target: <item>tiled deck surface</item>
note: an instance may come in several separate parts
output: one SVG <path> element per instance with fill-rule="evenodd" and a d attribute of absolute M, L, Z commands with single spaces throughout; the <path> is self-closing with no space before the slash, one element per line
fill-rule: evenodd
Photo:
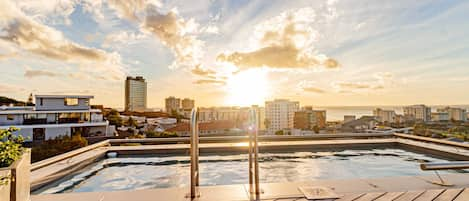
<path fill-rule="evenodd" d="M 447 188 L 427 182 L 437 178 L 434 176 L 414 176 L 371 179 L 335 180 L 322 180 L 307 182 L 262 184 L 261 186 L 263 193 L 261 196 L 262 200 L 281 201 L 305 201 L 307 200 L 297 187 L 304 186 L 324 186 L 332 189 L 342 197 L 336 201 L 355 200 L 372 200 L 387 201 L 396 200 L 400 201 L 411 200 L 446 200 L 469 201 L 469 174 L 446 174 L 442 176 L 446 181 L 455 185 Z M 32 201 L 122 201 L 126 200 L 133 201 L 186 201 L 191 200 L 184 196 L 189 192 L 188 186 L 184 188 L 177 188 L 155 189 L 127 191 L 103 192 L 71 193 L 44 195 L 36 195 L 32 196 Z M 248 185 L 229 185 L 227 186 L 205 186 L 200 188 L 201 197 L 194 200 L 203 201 L 220 201 L 224 200 L 241 201 L 248 200 Z"/>

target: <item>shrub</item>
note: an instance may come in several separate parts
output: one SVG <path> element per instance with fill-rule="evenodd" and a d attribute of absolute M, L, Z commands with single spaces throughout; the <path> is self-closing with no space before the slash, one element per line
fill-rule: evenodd
<path fill-rule="evenodd" d="M 7 167 L 11 165 L 12 163 L 20 158 L 23 152 L 22 143 L 24 142 L 24 138 L 21 136 L 15 136 L 11 133 L 18 130 L 17 128 L 10 127 L 12 128 L 10 128 L 6 130 L 0 130 L 0 167 Z"/>
<path fill-rule="evenodd" d="M 279 130 L 275 132 L 275 135 L 284 135 L 284 131 L 283 130 Z"/>
<path fill-rule="evenodd" d="M 177 133 L 171 132 L 159 132 L 151 131 L 147 131 L 145 134 L 147 138 L 163 138 L 178 137 Z"/>
<path fill-rule="evenodd" d="M 79 134 L 76 134 L 72 136 L 66 135 L 62 135 L 55 138 L 47 140 L 43 142 L 37 146 L 33 146 L 31 154 L 31 158 L 32 162 L 43 160 L 48 158 L 54 156 L 74 150 L 88 145 L 88 141 Z"/>

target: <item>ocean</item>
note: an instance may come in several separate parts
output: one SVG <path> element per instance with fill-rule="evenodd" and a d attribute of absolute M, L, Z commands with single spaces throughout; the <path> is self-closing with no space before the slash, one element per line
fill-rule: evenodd
<path fill-rule="evenodd" d="M 393 110 L 398 114 L 403 114 L 403 107 L 405 106 L 320 106 L 314 107 L 313 105 L 313 109 L 318 110 L 326 110 L 327 120 L 328 121 L 336 121 L 343 120 L 345 114 L 346 115 L 354 115 L 358 118 L 365 115 L 373 115 L 373 110 L 376 108 L 381 108 L 385 110 Z M 451 105 L 451 107 L 455 107 L 469 109 L 469 105 Z M 437 106 L 429 106 L 432 107 L 432 111 L 436 111 L 437 108 L 443 108 L 447 106 L 444 106 L 439 105 Z"/>

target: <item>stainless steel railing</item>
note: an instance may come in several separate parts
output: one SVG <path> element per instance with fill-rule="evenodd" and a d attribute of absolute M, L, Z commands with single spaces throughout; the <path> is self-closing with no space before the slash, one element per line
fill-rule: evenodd
<path fill-rule="evenodd" d="M 260 200 L 260 195 L 261 193 L 259 181 L 259 174 L 258 151 L 258 122 L 256 110 L 252 109 L 250 111 L 248 128 L 249 146 L 249 191 L 251 200 Z M 190 127 L 191 131 L 190 140 L 190 155 L 191 159 L 190 186 L 190 195 L 186 196 L 192 199 L 200 197 L 199 186 L 199 139 L 198 116 L 198 109 L 194 108 L 191 113 Z"/>
<path fill-rule="evenodd" d="M 191 169 L 190 182 L 190 197 L 193 198 L 199 197 L 200 195 L 198 187 L 199 187 L 199 138 L 198 117 L 198 110 L 199 109 L 195 108 L 191 110 L 191 123 L 190 127 L 191 131 L 190 142 Z"/>
<path fill-rule="evenodd" d="M 421 163 L 420 166 L 421 170 L 426 171 L 434 171 L 436 175 L 438 178 L 438 180 L 430 181 L 430 183 L 443 186 L 453 186 L 453 184 L 446 182 L 438 172 L 438 170 L 456 170 L 469 169 L 469 161 L 453 161 L 455 162 L 435 163 Z"/>
<path fill-rule="evenodd" d="M 260 195 L 261 193 L 259 181 L 259 174 L 258 151 L 258 125 L 257 127 L 258 122 L 256 110 L 252 109 L 250 111 L 248 130 L 249 140 L 249 191 L 251 200 L 260 200 Z"/>

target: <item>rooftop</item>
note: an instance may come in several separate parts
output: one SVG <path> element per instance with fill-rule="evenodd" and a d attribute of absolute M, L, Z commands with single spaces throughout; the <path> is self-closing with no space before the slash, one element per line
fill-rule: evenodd
<path fill-rule="evenodd" d="M 78 98 L 91 99 L 95 97 L 91 95 L 90 95 L 35 95 L 36 98 Z"/>
<path fill-rule="evenodd" d="M 331 189 L 340 196 L 339 200 L 459 200 L 469 200 L 469 174 L 442 174 L 446 183 L 451 183 L 453 186 L 442 186 L 431 182 L 437 177 L 431 174 L 420 176 L 405 176 L 378 178 L 339 179 L 326 180 L 322 179 L 301 182 L 261 183 L 262 192 L 261 196 L 262 200 L 299 200 L 306 201 L 304 190 L 316 186 L 325 187 Z M 425 149 L 433 154 L 442 154 L 460 160 L 469 160 L 469 145 L 460 143 L 402 134 L 319 134 L 314 136 L 260 136 L 260 149 L 264 151 L 280 149 L 280 147 L 292 149 L 311 148 L 328 150 L 334 147 L 354 146 L 359 147 L 367 146 L 378 147 L 382 145 L 392 145 L 409 147 L 411 149 L 421 150 Z M 108 140 L 39 162 L 32 164 L 32 189 L 43 183 L 68 175 L 100 158 L 105 157 L 107 152 L 115 152 L 119 154 L 128 155 L 155 153 L 165 154 L 176 153 L 187 153 L 189 147 L 187 138 L 164 138 L 160 139 L 130 139 Z M 178 187 L 174 188 L 164 188 L 107 192 L 65 193 L 60 194 L 32 195 L 31 201 L 92 200 L 185 200 L 191 200 L 185 196 L 189 191 L 189 187 Z M 238 184 L 234 185 L 208 186 L 199 187 L 200 197 L 196 199 L 201 201 L 222 200 L 249 200 L 249 186 L 245 184 Z M 202 137 L 200 147 L 202 153 L 231 150 L 246 151 L 246 135 L 237 137 Z M 117 146 L 126 143 L 150 143 L 154 145 L 126 146 Z"/>

